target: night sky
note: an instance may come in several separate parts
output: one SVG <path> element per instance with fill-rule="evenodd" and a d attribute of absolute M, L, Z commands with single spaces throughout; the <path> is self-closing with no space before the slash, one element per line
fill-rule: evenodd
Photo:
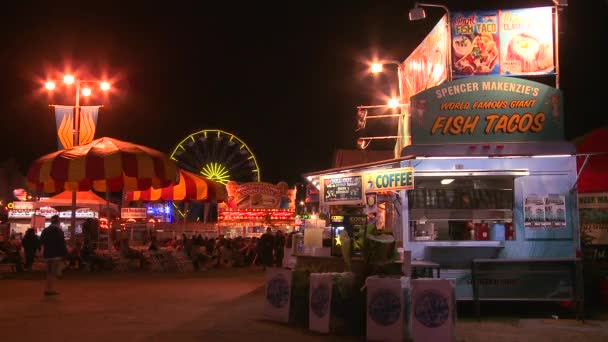
<path fill-rule="evenodd" d="M 262 180 L 274 183 L 284 180 L 291 184 L 302 181 L 301 174 L 330 168 L 333 150 L 337 148 L 355 148 L 357 135 L 354 131 L 357 105 L 385 104 L 381 97 L 397 87 L 396 71 L 390 68 L 382 76 L 367 75 L 367 62 L 374 56 L 389 59 L 404 60 L 443 15 L 442 9 L 427 9 L 427 20 L 409 22 L 406 16 L 413 0 L 240 2 L 235 1 L 183 3 L 179 2 L 102 2 L 85 5 L 62 6 L 53 1 L 35 5 L 3 5 L 3 17 L 0 23 L 0 128 L 2 147 L 0 162 L 14 157 L 24 174 L 34 159 L 57 149 L 54 116 L 49 103 L 73 105 L 73 95 L 62 97 L 60 92 L 50 99 L 42 87 L 46 77 L 59 78 L 68 68 L 83 78 L 97 79 L 104 75 L 113 81 L 113 93 L 107 98 L 91 97 L 90 104 L 104 104 L 98 120 L 96 137 L 108 136 L 148 146 L 168 153 L 187 135 L 203 129 L 221 129 L 235 134 L 250 146 L 260 163 Z M 605 98 L 606 64 L 603 54 L 608 40 L 608 6 L 605 0 L 571 1 L 561 17 L 561 67 L 560 88 L 564 91 L 567 139 L 608 123 Z M 482 9 L 517 8 L 552 5 L 552 1 L 443 1 L 452 11 Z M 374 143 L 368 148 L 382 148 Z"/>

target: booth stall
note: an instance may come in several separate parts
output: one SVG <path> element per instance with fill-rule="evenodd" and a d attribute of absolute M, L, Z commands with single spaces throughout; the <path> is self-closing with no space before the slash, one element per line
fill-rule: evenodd
<path fill-rule="evenodd" d="M 604 305 L 608 305 L 608 128 L 604 127 L 595 130 L 575 140 L 577 146 L 579 175 L 577 184 L 579 205 L 581 242 L 585 263 L 585 293 L 587 298 L 596 302 L 599 297 Z"/>
<path fill-rule="evenodd" d="M 553 62 L 552 7 L 452 13 L 450 33 L 443 18 L 428 36 L 400 66 L 404 115 L 400 120 L 395 159 L 304 174 L 312 182 L 318 182 L 321 199 L 321 210 L 331 214 L 346 213 L 345 205 L 359 207 L 357 214 L 374 212 L 373 203 L 391 203 L 399 222 L 386 225 L 399 243 L 412 265 L 434 268 L 438 277 L 455 280 L 457 300 L 541 300 L 548 301 L 581 300 L 581 266 L 576 252 L 580 249 L 579 220 L 576 186 L 577 179 L 576 148 L 564 138 L 563 98 L 560 90 L 549 85 L 531 80 L 540 75 L 551 75 L 556 71 Z M 445 65 L 445 45 L 453 51 L 451 65 Z M 536 54 L 527 54 L 527 47 L 536 49 Z M 453 81 L 444 73 L 451 68 Z M 507 25 L 515 21 L 520 25 Z"/>
<path fill-rule="evenodd" d="M 10 203 L 9 215 L 9 220 L 12 234 L 24 234 L 28 228 L 35 228 L 38 234 L 47 226 L 50 224 L 50 218 L 54 215 L 59 215 L 61 220 L 60 225 L 64 231 L 66 237 L 70 237 L 69 227 L 71 218 L 72 196 L 72 191 L 64 191 L 52 197 L 42 198 L 37 201 L 17 201 Z M 114 214 L 118 212 L 118 205 L 108 202 L 91 191 L 78 191 L 76 194 L 76 227 L 75 231 L 77 234 L 82 233 L 82 224 L 88 219 L 98 219 L 102 215 L 106 214 L 108 206 Z"/>
<path fill-rule="evenodd" d="M 149 235 L 154 232 L 159 240 L 173 240 L 185 233 L 188 237 L 192 234 L 201 235 L 208 237 L 217 237 L 217 231 L 215 222 L 217 203 L 227 200 L 226 187 L 221 183 L 179 168 L 179 182 L 175 184 L 159 189 L 150 188 L 143 191 L 129 191 L 125 193 L 125 201 L 129 206 L 121 208 L 122 228 L 130 231 L 130 240 L 145 242 L 149 239 Z"/>
<path fill-rule="evenodd" d="M 276 185 L 263 182 L 252 182 L 240 184 L 233 182 L 227 182 L 226 188 L 228 195 L 228 200 L 218 206 L 218 233 L 230 237 L 260 237 L 268 227 L 281 230 L 286 233 L 293 232 L 295 225 L 295 203 L 296 191 L 295 187 L 291 189 L 286 182 L 280 182 Z"/>

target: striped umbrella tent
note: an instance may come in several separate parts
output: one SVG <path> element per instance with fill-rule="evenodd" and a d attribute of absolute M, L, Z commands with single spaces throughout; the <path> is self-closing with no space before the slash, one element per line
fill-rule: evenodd
<path fill-rule="evenodd" d="M 85 144 L 58 151 L 41 157 L 34 161 L 30 167 L 26 179 L 30 189 L 39 192 L 54 193 L 66 190 L 72 191 L 72 206 L 71 231 L 75 232 L 76 222 L 77 191 L 84 191 L 93 190 L 106 193 L 107 211 L 108 219 L 110 215 L 109 193 L 116 191 L 143 190 L 151 187 L 160 188 L 168 186 L 177 182 L 179 174 L 177 165 L 164 153 L 147 147 L 107 137 L 103 137 Z M 108 234 L 108 248 L 110 248 L 110 234 Z"/>
<path fill-rule="evenodd" d="M 39 158 L 31 165 L 27 175 L 27 181 L 30 189 L 39 192 L 54 193 L 66 190 L 73 191 L 84 191 L 93 190 L 101 192 L 143 190 L 150 188 L 162 188 L 176 183 L 179 177 L 178 168 L 174 162 L 164 153 L 147 147 L 107 137 L 103 137 L 86 144 L 58 151 Z"/>
<path fill-rule="evenodd" d="M 173 201 L 204 201 L 209 202 L 213 201 L 222 202 L 226 200 L 227 196 L 227 192 L 225 186 L 220 183 L 196 174 L 180 169 L 179 170 L 179 183 L 160 189 L 149 188 L 143 191 L 128 191 L 126 194 L 126 201 L 154 201 L 158 200 Z"/>

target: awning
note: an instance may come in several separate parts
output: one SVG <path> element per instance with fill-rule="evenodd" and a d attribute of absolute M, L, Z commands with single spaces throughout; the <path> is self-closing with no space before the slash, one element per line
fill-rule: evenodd
<path fill-rule="evenodd" d="M 83 208 L 88 208 L 100 211 L 107 208 L 107 201 L 91 191 L 78 191 L 76 198 L 76 207 Z M 52 197 L 41 200 L 33 203 L 34 208 L 49 207 L 72 207 L 72 199 L 73 191 L 64 191 Z M 113 203 L 108 204 L 112 210 L 118 211 L 118 206 Z"/>
<path fill-rule="evenodd" d="M 599 192 L 608 191 L 608 128 L 599 128 L 582 137 L 575 139 L 578 154 L 577 165 L 579 175 L 577 183 L 577 188 L 578 192 Z"/>
<path fill-rule="evenodd" d="M 202 176 L 180 169 L 179 174 L 180 178 L 178 184 L 159 189 L 150 188 L 144 191 L 130 191 L 126 193 L 126 201 L 154 201 L 158 200 L 175 201 L 191 201 L 222 202 L 227 199 L 227 193 L 225 185 Z"/>
<path fill-rule="evenodd" d="M 392 167 L 396 168 L 400 166 L 401 161 L 407 160 L 415 158 L 415 156 L 411 155 L 398 158 L 383 160 L 362 164 L 353 165 L 345 166 L 313 172 L 303 174 L 304 177 L 310 180 L 321 176 L 325 176 L 335 174 L 355 172 L 363 170 L 367 170 L 373 168 L 383 168 Z"/>

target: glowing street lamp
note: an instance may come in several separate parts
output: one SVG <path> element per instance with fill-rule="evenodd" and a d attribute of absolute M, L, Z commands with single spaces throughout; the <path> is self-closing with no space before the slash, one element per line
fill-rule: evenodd
<path fill-rule="evenodd" d="M 383 70 L 383 64 L 381 63 L 375 62 L 371 64 L 370 71 L 373 73 L 381 73 Z"/>
<path fill-rule="evenodd" d="M 387 104 L 389 108 L 395 109 L 399 107 L 400 105 L 400 99 L 396 97 L 392 97 L 388 102 Z"/>
<path fill-rule="evenodd" d="M 55 89 L 56 85 L 55 82 L 51 81 L 47 81 L 46 83 L 45 81 L 45 88 L 50 91 L 51 90 Z"/>
<path fill-rule="evenodd" d="M 378 61 L 375 61 L 370 64 L 370 69 L 371 73 L 376 74 L 383 72 L 384 68 L 384 65 L 395 65 L 397 66 L 398 78 L 399 92 L 399 96 L 402 97 L 403 96 L 402 91 L 402 85 L 401 74 L 402 72 L 403 64 L 395 60 L 382 60 Z"/>
<path fill-rule="evenodd" d="M 74 83 L 75 81 L 75 79 L 73 75 L 70 75 L 68 74 L 63 77 L 63 82 L 66 84 L 70 85 Z"/>

